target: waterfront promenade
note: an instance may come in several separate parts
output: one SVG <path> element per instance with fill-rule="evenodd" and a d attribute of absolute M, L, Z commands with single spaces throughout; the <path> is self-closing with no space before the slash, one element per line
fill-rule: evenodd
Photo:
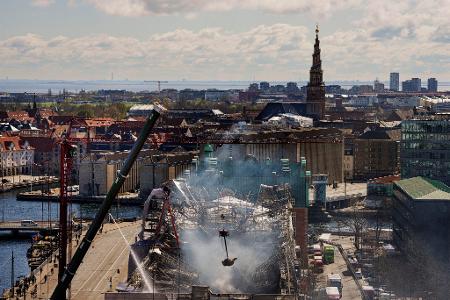
<path fill-rule="evenodd" d="M 104 224 L 102 232 L 98 233 L 72 282 L 71 289 L 71 300 L 90 300 L 103 299 L 105 292 L 115 289 L 118 283 L 126 281 L 128 264 L 129 247 L 123 239 L 120 232 L 115 224 Z M 17 290 L 14 297 L 8 296 L 5 299 L 48 299 L 56 285 L 58 265 L 55 252 L 55 254 L 35 270 L 34 274 L 36 281 L 30 285 L 26 291 L 25 295 L 17 296 Z M 140 222 L 124 222 L 118 224 L 128 242 L 133 243 L 140 227 Z M 78 243 L 74 238 L 73 243 L 72 253 L 73 255 Z"/>

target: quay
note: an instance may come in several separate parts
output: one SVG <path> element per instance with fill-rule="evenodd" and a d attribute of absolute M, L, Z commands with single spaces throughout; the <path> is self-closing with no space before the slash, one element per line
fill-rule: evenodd
<path fill-rule="evenodd" d="M 0 191 L 1 193 L 10 191 L 15 189 L 29 187 L 47 185 L 55 183 L 59 181 L 58 177 L 52 176 L 42 176 L 20 175 L 16 175 L 14 176 L 2 176 L 0 184 Z"/>
<path fill-rule="evenodd" d="M 43 233 L 56 232 L 59 228 L 58 224 L 52 224 L 47 221 L 33 221 L 33 225 L 23 225 L 21 221 L 9 221 L 5 222 L 0 222 L 0 232 L 5 233 L 9 233 L 13 236 L 24 235 L 38 233 Z"/>
<path fill-rule="evenodd" d="M 59 202 L 59 188 L 51 189 L 50 193 L 44 193 L 39 190 L 30 192 L 26 192 L 18 193 L 16 197 L 17 201 L 30 201 Z M 87 204 L 89 203 L 100 204 L 102 203 L 106 196 L 107 195 L 93 196 L 82 196 L 77 193 L 79 192 L 73 192 L 70 196 L 70 200 L 72 203 Z M 117 198 L 120 202 L 121 205 L 128 206 L 142 206 L 144 202 L 138 195 L 138 193 L 124 193 L 117 196 Z"/>

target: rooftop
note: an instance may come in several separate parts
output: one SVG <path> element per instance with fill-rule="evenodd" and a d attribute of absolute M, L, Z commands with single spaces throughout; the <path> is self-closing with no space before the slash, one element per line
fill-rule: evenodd
<path fill-rule="evenodd" d="M 413 178 L 405 179 L 393 183 L 413 199 L 417 201 L 424 200 L 450 200 L 450 187 L 441 182 L 437 180 L 433 180 L 426 178 L 418 176 Z"/>

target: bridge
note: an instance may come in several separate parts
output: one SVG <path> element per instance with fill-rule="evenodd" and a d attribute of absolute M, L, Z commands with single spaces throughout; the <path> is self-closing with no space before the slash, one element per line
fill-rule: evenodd
<path fill-rule="evenodd" d="M 59 226 L 55 222 L 41 221 L 36 221 L 32 224 L 22 224 L 22 221 L 7 221 L 5 222 L 0 222 L 0 232 L 10 232 L 14 235 L 15 234 L 21 233 L 44 232 L 54 231 L 58 230 Z"/>

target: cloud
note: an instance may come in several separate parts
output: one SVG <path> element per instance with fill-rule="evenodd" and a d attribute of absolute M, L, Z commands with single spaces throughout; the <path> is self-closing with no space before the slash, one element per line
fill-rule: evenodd
<path fill-rule="evenodd" d="M 34 6 L 45 7 L 49 6 L 55 2 L 54 0 L 31 0 L 32 5 Z"/>
<path fill-rule="evenodd" d="M 254 78 L 263 80 L 308 80 L 314 41 L 313 28 L 284 24 L 254 26 L 241 32 L 231 31 L 221 27 L 196 30 L 179 29 L 152 35 L 145 39 L 101 34 L 75 37 L 57 36 L 49 38 L 34 34 L 15 36 L 0 41 L 0 72 L 11 76 L 20 71 L 23 77 L 37 77 L 46 74 L 55 79 L 106 78 L 112 72 L 131 79 L 146 79 L 150 78 L 169 79 L 250 80 Z M 446 14 L 450 9 L 450 1 L 430 0 L 426 2 L 412 1 L 400 1 L 394 5 L 386 0 L 368 3 L 367 8 L 359 9 L 359 17 L 344 26 L 325 26 L 320 38 L 325 81 L 358 79 L 365 80 L 386 76 L 393 70 L 400 70 L 402 77 L 426 76 L 450 79 L 450 47 L 450 20 Z M 270 7 L 272 11 L 285 12 L 290 3 L 279 0 L 279 6 L 268 0 L 254 1 L 225 1 L 221 2 L 197 0 L 162 1 L 126 0 L 109 0 L 111 13 L 123 3 L 122 13 L 134 16 L 138 10 L 142 13 L 175 14 L 194 11 L 202 6 L 203 11 L 258 8 Z M 302 9 L 301 2 L 292 1 L 291 10 Z M 100 0 L 85 0 L 100 6 L 106 3 Z"/>
<path fill-rule="evenodd" d="M 314 1 L 300 0 L 293 1 L 291 0 L 84 0 L 93 5 L 102 12 L 113 15 L 128 16 L 128 17 L 150 15 L 150 14 L 159 15 L 185 14 L 190 16 L 199 12 L 219 12 L 235 10 L 262 11 L 269 13 L 282 14 L 289 14 L 306 13 L 318 16 L 328 15 L 335 11 L 345 9 L 357 5 L 361 0 L 318 0 Z"/>
<path fill-rule="evenodd" d="M 62 36 L 47 38 L 33 34 L 12 37 L 0 42 L 0 70 L 11 69 L 15 66 L 32 66 L 36 73 L 56 72 L 52 68 L 57 66 L 67 71 L 72 70 L 73 74 L 85 72 L 84 76 L 104 73 L 115 70 L 130 74 L 126 77 L 145 79 L 156 75 L 168 78 L 197 78 L 218 79 L 227 77 L 231 79 L 250 78 L 256 73 L 270 71 L 275 76 L 289 72 L 294 76 L 298 69 L 292 67 L 301 65 L 303 59 L 311 56 L 313 38 L 308 39 L 308 28 L 283 24 L 275 24 L 270 26 L 262 25 L 241 33 L 230 32 L 221 28 L 207 28 L 196 31 L 180 29 L 160 34 L 155 34 L 147 39 L 141 39 L 103 35 L 96 35 L 73 38 Z"/>
<path fill-rule="evenodd" d="M 163 79 L 187 78 L 192 79 L 211 79 L 250 80 L 254 75 L 257 79 L 278 80 L 307 80 L 313 46 L 313 30 L 304 27 L 284 24 L 259 25 L 247 31 L 239 33 L 228 31 L 222 28 L 207 28 L 196 31 L 181 29 L 159 34 L 155 34 L 146 39 L 141 39 L 103 35 L 95 35 L 70 38 L 63 36 L 48 38 L 32 34 L 12 37 L 0 42 L 0 71 L 27 68 L 38 75 L 43 74 L 50 74 L 59 79 L 68 76 L 101 78 L 112 71 L 130 78 L 141 79 L 156 77 Z M 388 43 L 379 38 L 373 39 L 371 30 L 361 28 L 353 31 L 340 31 L 321 37 L 322 56 L 325 80 L 344 79 L 370 79 L 381 74 L 387 74 L 395 68 L 411 74 L 418 71 L 428 73 L 437 70 L 435 76 L 449 77 L 450 62 L 444 58 L 450 57 L 450 49 L 444 44 L 431 38 L 419 47 L 414 39 L 393 39 Z"/>

